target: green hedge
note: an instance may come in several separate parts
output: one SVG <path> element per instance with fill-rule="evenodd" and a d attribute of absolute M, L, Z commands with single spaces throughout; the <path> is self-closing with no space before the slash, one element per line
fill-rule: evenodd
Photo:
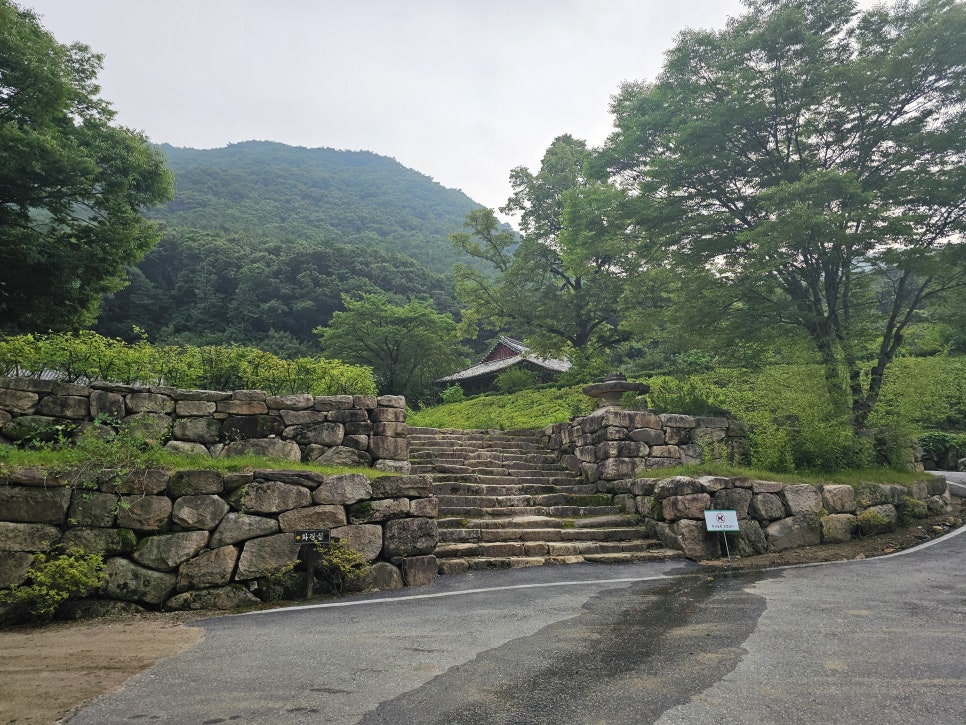
<path fill-rule="evenodd" d="M 148 385 L 165 385 L 177 388 L 222 390 L 251 389 L 264 390 L 273 395 L 308 393 L 316 395 L 375 394 L 377 390 L 371 368 L 320 358 L 281 359 L 265 351 L 241 346 L 154 346 L 143 340 L 133 344 L 86 331 L 74 334 L 24 335 L 0 340 L 0 375 L 37 377 L 45 371 L 57 372 L 66 382 L 95 381 Z"/>

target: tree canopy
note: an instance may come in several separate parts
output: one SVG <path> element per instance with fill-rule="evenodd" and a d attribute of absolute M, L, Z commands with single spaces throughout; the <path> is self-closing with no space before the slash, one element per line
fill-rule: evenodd
<path fill-rule="evenodd" d="M 966 145 L 966 6 L 954 0 L 919 0 L 858 12 L 854 0 L 746 0 L 747 12 L 720 31 L 684 31 L 668 54 L 662 74 L 653 82 L 626 83 L 612 103 L 616 129 L 597 161 L 622 192 L 627 237 L 652 265 L 698 281 L 707 305 L 695 305 L 690 324 L 704 330 L 734 315 L 750 326 L 777 325 L 806 334 L 822 359 L 831 400 L 858 430 L 864 426 L 880 392 L 883 376 L 924 304 L 966 281 Z"/>
<path fill-rule="evenodd" d="M 344 311 L 335 312 L 328 327 L 316 328 L 325 356 L 371 367 L 381 393 L 404 395 L 410 405 L 429 401 L 433 380 L 450 373 L 466 364 L 457 325 L 452 316 L 436 312 L 428 301 L 412 300 L 404 304 L 397 304 L 384 294 L 363 294 L 358 299 L 344 298 Z"/>
<path fill-rule="evenodd" d="M 256 346 L 289 358 L 318 352 L 318 340 L 313 328 L 328 325 L 333 313 L 342 309 L 343 294 L 356 297 L 364 293 L 383 293 L 402 300 L 411 295 L 427 296 L 442 310 L 455 311 L 450 282 L 429 272 L 408 257 L 375 249 L 331 244 L 317 240 L 267 240 L 251 235 L 178 228 L 165 229 L 162 240 L 130 274 L 131 285 L 106 299 L 96 329 L 103 334 L 133 340 L 132 325 L 147 333 L 152 341 L 199 345 L 231 343 Z"/>
<path fill-rule="evenodd" d="M 408 168 L 393 159 L 367 151 L 296 147 L 274 142 L 248 141 L 213 149 L 176 148 L 166 144 L 159 147 L 177 181 L 177 194 L 171 202 L 152 211 L 149 216 L 174 226 L 234 233 L 286 242 L 311 240 L 407 255 L 431 272 L 448 274 L 457 257 L 446 237 L 477 204 L 460 190 L 446 188 L 426 175 Z"/>
<path fill-rule="evenodd" d="M 4 151 L 0 159 L 0 329 L 8 333 L 72 329 L 91 322 L 103 295 L 124 285 L 124 266 L 136 263 L 158 240 L 158 235 L 140 212 L 166 199 L 171 195 L 171 181 L 159 153 L 151 148 L 142 135 L 111 123 L 115 115 L 109 104 L 100 98 L 96 78 L 103 59 L 83 44 L 61 45 L 43 28 L 35 14 L 6 0 L 0 0 L 0 147 Z"/>
<path fill-rule="evenodd" d="M 617 327 L 618 306 L 624 276 L 631 265 L 610 218 L 611 207 L 620 197 L 611 186 L 586 179 L 585 166 L 590 156 L 586 143 L 567 134 L 556 138 L 547 151 L 536 174 L 521 166 L 510 172 L 514 193 L 502 211 L 506 213 L 520 213 L 521 238 L 501 227 L 492 210 L 480 209 L 469 213 L 463 226 L 471 231 L 451 234 L 452 243 L 472 258 L 489 264 L 456 266 L 457 294 L 470 308 L 469 317 L 525 337 L 534 349 L 542 352 L 585 351 L 597 345 L 610 345 L 623 338 Z"/>

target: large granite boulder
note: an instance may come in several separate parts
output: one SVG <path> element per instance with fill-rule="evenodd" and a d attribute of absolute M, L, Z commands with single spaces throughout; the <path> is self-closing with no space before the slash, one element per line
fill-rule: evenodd
<path fill-rule="evenodd" d="M 104 589 L 105 596 L 114 599 L 160 605 L 176 585 L 177 574 L 157 571 L 142 567 L 124 558 L 116 557 L 108 560 L 105 565 L 107 579 Z"/>

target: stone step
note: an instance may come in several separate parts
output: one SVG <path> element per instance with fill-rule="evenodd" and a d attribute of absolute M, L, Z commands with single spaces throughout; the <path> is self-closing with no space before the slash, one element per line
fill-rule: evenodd
<path fill-rule="evenodd" d="M 507 568 L 592 561 L 615 562 L 678 556 L 677 552 L 666 552 L 658 541 L 648 538 L 635 517 L 627 514 L 608 494 L 602 494 L 559 461 L 559 456 L 544 449 L 542 438 L 531 431 L 468 431 L 410 429 L 410 449 L 413 472 L 431 473 L 440 514 L 437 520 L 440 542 L 435 553 L 443 573 L 495 568 Z"/>
<path fill-rule="evenodd" d="M 487 509 L 497 508 L 533 506 L 533 497 L 528 495 L 491 496 L 471 495 L 451 495 L 445 494 L 436 496 L 441 511 L 464 507 L 475 507 Z"/>
<path fill-rule="evenodd" d="M 531 467 L 537 469 L 558 464 L 558 457 L 552 454 L 544 453 L 523 453 L 503 451 L 481 451 L 476 454 L 470 456 L 466 459 L 469 464 L 499 463 L 509 468 L 520 467 Z"/>
<path fill-rule="evenodd" d="M 497 494 L 461 493 L 437 493 L 436 497 L 441 508 L 470 506 L 491 509 L 523 506 L 546 509 L 549 515 L 570 517 L 581 516 L 601 516 L 621 513 L 621 509 L 614 505 L 600 501 L 601 496 L 576 496 L 563 493 L 538 495 L 534 496 L 518 490 Z"/>
<path fill-rule="evenodd" d="M 409 434 L 408 439 L 411 447 L 421 450 L 457 450 L 473 454 L 483 451 L 503 451 L 522 454 L 541 452 L 547 453 L 545 448 L 538 440 L 514 439 L 504 439 L 489 437 L 481 439 L 463 438 L 451 436 L 422 436 Z"/>
<path fill-rule="evenodd" d="M 546 507 L 521 506 L 517 507 L 488 507 L 476 505 L 456 506 L 445 506 L 439 505 L 439 516 L 446 517 L 494 517 L 493 520 L 511 517 L 515 515 L 528 516 L 543 516 L 547 514 Z"/>
<path fill-rule="evenodd" d="M 482 484 L 471 482 L 456 482 L 447 480 L 433 482 L 435 495 L 493 496 L 532 495 L 568 495 L 556 493 L 561 490 L 556 486 L 548 484 L 542 485 L 514 484 Z"/>
<path fill-rule="evenodd" d="M 609 516 L 591 517 L 584 519 L 572 519 L 543 515 L 535 515 L 512 509 L 511 515 L 500 517 L 480 517 L 476 518 L 444 516 L 437 520 L 438 529 L 454 528 L 481 529 L 593 529 L 633 528 L 637 523 L 634 518 L 626 516 Z"/>
<path fill-rule="evenodd" d="M 480 477 L 474 473 L 455 473 L 451 474 L 433 474 L 434 486 L 436 483 L 447 484 L 478 484 Z"/>
<path fill-rule="evenodd" d="M 521 568 L 546 565 L 546 557 L 514 557 L 488 558 L 476 557 L 474 558 L 464 558 L 444 559 L 439 561 L 439 570 L 441 574 L 455 574 L 481 570 Z"/>
<path fill-rule="evenodd" d="M 475 557 L 488 557 L 578 556 L 623 553 L 642 553 L 663 547 L 660 542 L 653 540 L 640 540 L 623 542 L 492 542 L 440 544 L 434 553 L 437 559 Z"/>
<path fill-rule="evenodd" d="M 545 516 L 522 515 L 500 518 L 483 518 L 471 519 L 456 517 L 442 517 L 436 520 L 439 529 L 450 528 L 510 529 L 517 528 L 564 528 L 572 525 L 562 519 Z"/>
<path fill-rule="evenodd" d="M 459 474 L 457 475 L 434 476 L 433 482 L 434 492 L 438 494 L 467 495 L 520 495 L 524 494 L 537 495 L 567 495 L 574 501 L 573 497 L 579 497 L 581 503 L 587 504 L 604 500 L 593 485 L 575 485 L 568 482 L 554 481 L 520 483 L 517 479 L 507 478 L 496 480 L 491 479 L 481 480 L 479 476 Z"/>
<path fill-rule="evenodd" d="M 580 483 L 579 479 L 567 473 L 548 471 L 534 475 L 528 471 L 525 475 L 518 475 L 494 473 L 492 469 L 482 470 L 478 469 L 472 473 L 448 473 L 444 472 L 434 475 L 434 481 L 444 483 L 454 481 L 495 485 L 552 485 L 561 486 L 576 485 Z"/>
<path fill-rule="evenodd" d="M 581 529 L 587 528 L 591 529 L 621 527 L 626 526 L 628 522 L 635 520 L 625 515 L 606 515 L 602 516 L 593 516 L 585 518 L 577 519 L 572 522 L 573 527 Z"/>
<path fill-rule="evenodd" d="M 472 470 L 479 475 L 484 476 L 492 476 L 507 477 L 511 475 L 508 469 L 500 467 L 486 467 L 477 465 L 479 466 L 474 466 Z"/>
<path fill-rule="evenodd" d="M 623 552 L 575 555 L 516 557 L 461 557 L 439 559 L 440 574 L 455 574 L 478 570 L 495 569 L 505 569 L 547 565 L 590 562 L 599 563 L 622 563 L 646 561 L 660 561 L 683 558 L 683 552 L 665 549 L 655 549 L 642 552 Z"/>
<path fill-rule="evenodd" d="M 476 474 L 476 482 L 481 484 L 500 485 L 563 485 L 572 484 L 580 480 L 570 474 L 563 474 L 552 472 L 548 472 L 537 476 L 509 476 L 484 475 Z"/>
<path fill-rule="evenodd" d="M 472 543 L 502 541 L 536 541 L 549 542 L 594 540 L 595 541 L 631 541 L 647 539 L 642 529 L 635 527 L 626 527 L 622 528 L 596 529 L 545 528 L 523 529 L 440 528 L 440 543 Z"/>
<path fill-rule="evenodd" d="M 454 463 L 477 466 L 495 466 L 511 468 L 529 467 L 540 470 L 546 467 L 562 468 L 559 460 L 554 456 L 546 456 L 536 453 L 519 452 L 515 453 L 506 452 L 501 450 L 498 455 L 491 457 L 482 457 L 477 454 L 450 448 L 429 449 L 410 446 L 409 456 L 411 460 Z M 533 460 L 536 456 L 541 460 Z"/>
<path fill-rule="evenodd" d="M 441 502 L 439 508 L 439 516 L 448 517 L 485 516 L 498 519 L 520 515 L 572 518 L 579 517 L 608 518 L 619 515 L 621 508 L 616 506 L 537 506 L 522 504 L 517 505 L 495 506 L 482 505 L 478 502 L 469 501 L 464 505 L 446 505 Z"/>
<path fill-rule="evenodd" d="M 411 446 L 409 454 L 410 461 L 429 462 L 456 465 L 468 465 L 476 467 L 498 467 L 514 469 L 529 468 L 536 470 L 542 470 L 547 468 L 560 470 L 566 468 L 553 456 L 547 456 L 545 461 L 543 455 L 529 453 L 511 454 L 502 452 L 497 456 L 486 458 L 452 449 L 418 449 Z M 539 456 L 540 460 L 531 460 L 535 456 Z"/>

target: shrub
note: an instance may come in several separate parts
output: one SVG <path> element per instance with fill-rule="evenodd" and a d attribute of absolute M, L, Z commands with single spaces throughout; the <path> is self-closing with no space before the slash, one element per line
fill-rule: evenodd
<path fill-rule="evenodd" d="M 668 376 L 657 376 L 649 380 L 651 390 L 648 396 L 652 408 L 659 413 L 673 413 L 700 416 L 726 414 L 725 410 L 713 401 L 715 394 L 710 385 L 694 378 L 682 380 Z"/>
<path fill-rule="evenodd" d="M 923 451 L 923 455 L 935 461 L 941 461 L 945 456 L 947 451 L 953 444 L 954 438 L 953 434 L 940 431 L 929 431 L 919 436 L 918 441 Z"/>
<path fill-rule="evenodd" d="M 341 594 L 348 590 L 360 589 L 369 575 L 371 568 L 368 561 L 357 551 L 339 541 L 332 541 L 317 545 L 316 578 L 322 581 L 329 588 L 332 593 Z"/>
<path fill-rule="evenodd" d="M 931 460 L 935 466 L 942 468 L 953 466 L 958 459 L 966 455 L 966 434 L 955 434 L 939 431 L 928 431 L 918 437 L 918 443 L 921 447 L 923 458 Z"/>
<path fill-rule="evenodd" d="M 66 381 L 102 381 L 129 384 L 162 384 L 183 388 L 203 388 L 219 390 L 261 389 L 273 394 L 310 393 L 316 395 L 373 394 L 377 392 L 371 368 L 318 358 L 281 359 L 265 351 L 236 345 L 208 346 L 151 346 L 143 337 L 133 345 L 88 331 L 74 334 L 27 335 L 0 339 L 0 370 L 6 375 L 37 376 L 46 371 L 56 372 Z"/>
<path fill-rule="evenodd" d="M 465 397 L 463 389 L 460 385 L 455 384 L 448 387 L 441 392 L 440 397 L 441 401 L 446 404 L 453 403 L 457 403 L 463 401 Z"/>
<path fill-rule="evenodd" d="M 35 555 L 27 576 L 26 582 L 0 594 L 0 604 L 9 608 L 7 616 L 16 621 L 27 619 L 35 621 L 47 621 L 54 618 L 60 608 L 66 601 L 86 596 L 102 585 L 106 578 L 102 554 L 89 553 L 77 548 L 70 548 L 65 551 L 51 554 L 39 553 Z"/>
<path fill-rule="evenodd" d="M 752 427 L 749 433 L 749 450 L 750 460 L 753 467 L 781 473 L 791 472 L 795 470 L 795 465 L 789 430 L 778 426 L 770 422 L 766 422 L 760 425 Z"/>
<path fill-rule="evenodd" d="M 902 421 L 913 430 L 918 431 L 933 429 L 946 430 L 966 430 L 966 356 L 938 355 L 924 358 L 899 357 L 887 369 L 880 398 L 869 424 L 875 426 L 887 425 L 891 422 Z"/>
<path fill-rule="evenodd" d="M 35 441 L 30 446 L 34 448 L 59 452 L 59 462 L 55 469 L 63 471 L 70 470 L 77 485 L 95 489 L 98 481 L 108 473 L 116 479 L 124 477 L 135 471 L 159 466 L 164 454 L 163 444 L 170 435 L 170 426 L 155 418 L 133 419 L 126 421 L 118 421 L 99 415 L 92 423 L 79 425 L 69 437 L 60 430 L 61 426 L 54 426 L 56 437 L 43 441 Z"/>
<path fill-rule="evenodd" d="M 518 367 L 514 367 L 504 371 L 497 376 L 495 380 L 495 385 L 498 390 L 503 393 L 514 393 L 534 387 L 537 383 L 537 377 L 533 371 L 528 370 Z"/>
<path fill-rule="evenodd" d="M 305 574 L 295 570 L 296 562 L 292 562 L 273 573 L 258 580 L 258 589 L 256 593 L 262 601 L 269 602 L 289 601 L 303 597 L 305 593 Z"/>
<path fill-rule="evenodd" d="M 539 429 L 556 422 L 563 422 L 576 415 L 585 415 L 595 408 L 592 399 L 583 394 L 580 387 L 562 389 L 549 386 L 525 390 L 512 395 L 491 395 L 475 396 L 460 402 L 424 408 L 407 416 L 408 423 L 412 426 L 470 429 Z"/>
<path fill-rule="evenodd" d="M 557 384 L 564 387 L 582 386 L 591 383 L 601 382 L 608 373 L 613 371 L 613 366 L 600 351 L 569 350 L 566 354 L 571 363 L 571 367 L 557 378 Z"/>
<path fill-rule="evenodd" d="M 894 426 L 884 426 L 874 429 L 873 434 L 876 465 L 901 470 L 910 468 L 915 464 L 916 442 L 910 434 Z"/>
<path fill-rule="evenodd" d="M 807 420 L 802 426 L 793 428 L 793 457 L 797 470 L 828 471 L 870 467 L 873 463 L 875 455 L 873 438 L 856 435 L 849 424 L 843 420 L 830 419 L 825 421 Z"/>

